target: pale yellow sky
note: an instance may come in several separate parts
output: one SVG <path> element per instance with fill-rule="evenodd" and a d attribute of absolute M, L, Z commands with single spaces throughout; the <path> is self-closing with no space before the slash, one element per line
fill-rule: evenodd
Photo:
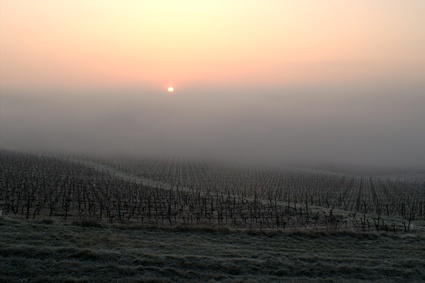
<path fill-rule="evenodd" d="M 192 85 L 248 85 L 337 84 L 353 81 L 391 79 L 417 81 L 422 81 L 425 67 L 425 0 L 339 1 L 199 1 L 195 0 L 169 1 L 41 0 L 0 0 L 0 89 L 38 88 L 42 89 L 60 87 L 92 88 L 148 86 L 158 88 L 174 85 L 177 89 Z"/>

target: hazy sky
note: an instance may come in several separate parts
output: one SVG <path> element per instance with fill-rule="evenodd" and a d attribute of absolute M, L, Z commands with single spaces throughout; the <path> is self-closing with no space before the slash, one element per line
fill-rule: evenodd
<path fill-rule="evenodd" d="M 136 1 L 80 0 L 66 1 L 0 0 L 0 148 L 41 148 L 130 153 L 224 157 L 277 162 L 329 162 L 425 166 L 425 0 L 339 1 L 196 1 Z M 171 85 L 176 89 L 172 96 L 167 93 L 166 88 Z"/>

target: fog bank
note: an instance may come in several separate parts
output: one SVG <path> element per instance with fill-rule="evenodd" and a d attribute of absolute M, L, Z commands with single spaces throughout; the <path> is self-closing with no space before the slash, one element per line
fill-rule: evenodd
<path fill-rule="evenodd" d="M 21 91 L 2 90 L 0 98 L 0 147 L 9 149 L 70 151 L 103 154 L 128 154 L 140 156 L 169 156 L 283 164 L 287 163 L 346 164 L 376 166 L 403 166 L 416 167 L 425 166 L 425 98 L 423 86 L 411 86 L 363 87 L 340 88 L 336 87 L 289 87 L 276 89 L 210 88 L 194 88 L 177 89 L 173 95 L 154 89 L 125 89 L 86 91 L 79 90 Z"/>

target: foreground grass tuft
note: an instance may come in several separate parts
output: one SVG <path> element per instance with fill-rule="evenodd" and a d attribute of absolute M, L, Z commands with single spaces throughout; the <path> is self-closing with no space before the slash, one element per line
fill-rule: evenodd
<path fill-rule="evenodd" d="M 88 227 L 100 228 L 104 228 L 104 225 L 101 223 L 91 219 L 83 219 L 79 221 L 75 221 L 71 223 L 75 226 Z"/>

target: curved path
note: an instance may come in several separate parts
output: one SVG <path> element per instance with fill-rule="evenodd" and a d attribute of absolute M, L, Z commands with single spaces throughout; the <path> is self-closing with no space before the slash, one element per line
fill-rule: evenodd
<path fill-rule="evenodd" d="M 100 163 L 93 161 L 79 159 L 68 157 L 62 157 L 48 154 L 44 154 L 44 156 L 47 156 L 60 159 L 66 161 L 71 162 L 89 167 L 101 172 L 108 172 L 115 176 L 140 184 L 151 187 L 163 189 L 175 189 L 171 183 L 163 182 L 150 179 L 142 177 L 123 171 L 117 169 L 111 166 Z M 179 186 L 179 190 L 189 191 L 189 189 L 184 187 Z"/>

